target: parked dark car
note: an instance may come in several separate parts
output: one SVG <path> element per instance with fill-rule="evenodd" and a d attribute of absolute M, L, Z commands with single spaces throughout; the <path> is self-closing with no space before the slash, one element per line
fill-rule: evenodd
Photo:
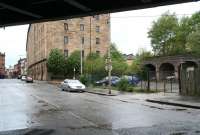
<path fill-rule="evenodd" d="M 21 75 L 18 75 L 17 79 L 21 79 Z"/>
<path fill-rule="evenodd" d="M 129 81 L 129 84 L 133 85 L 137 85 L 141 80 L 140 79 L 137 75 L 134 75 L 130 76 L 122 76 Z"/>
<path fill-rule="evenodd" d="M 101 80 L 95 82 L 96 85 L 108 85 L 109 83 L 109 79 L 110 78 L 106 77 Z M 111 85 L 113 86 L 117 85 L 117 84 L 120 80 L 120 78 L 116 76 L 111 76 Z"/>

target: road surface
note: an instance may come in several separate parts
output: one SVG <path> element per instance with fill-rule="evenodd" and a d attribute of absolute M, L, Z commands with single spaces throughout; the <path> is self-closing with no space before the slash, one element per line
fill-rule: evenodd
<path fill-rule="evenodd" d="M 15 79 L 11 80 L 0 80 L 0 135 L 68 135 L 133 135 L 185 135 L 200 134 L 200 110 L 197 110 L 185 108 L 180 108 L 169 106 L 153 104 L 149 104 L 144 101 L 134 100 L 134 95 L 132 95 L 134 102 L 127 102 L 123 101 L 123 95 L 113 97 L 96 95 L 87 93 L 74 93 L 64 92 L 59 89 L 59 87 L 42 82 L 30 84 Z"/>

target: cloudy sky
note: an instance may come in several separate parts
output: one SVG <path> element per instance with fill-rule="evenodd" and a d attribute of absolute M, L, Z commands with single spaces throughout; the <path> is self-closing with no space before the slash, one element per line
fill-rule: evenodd
<path fill-rule="evenodd" d="M 116 43 L 119 50 L 124 53 L 131 53 L 135 54 L 140 48 L 146 48 L 147 50 L 151 50 L 150 41 L 151 40 L 147 37 L 147 33 L 151 26 L 153 21 L 157 19 L 160 15 L 168 11 L 172 12 L 171 13 L 175 12 L 179 17 L 191 15 L 191 14 L 200 10 L 199 8 L 200 6 L 200 2 L 191 2 L 193 3 L 180 4 L 168 6 L 159 7 L 140 10 L 131 11 L 111 14 L 111 34 L 112 42 Z M 20 57 L 22 57 L 21 58 L 26 56 L 26 36 L 28 28 L 28 25 L 25 25 L 21 26 L 7 27 L 4 29 L 0 29 L 0 52 L 6 52 L 6 68 L 10 65 L 14 65 Z"/>

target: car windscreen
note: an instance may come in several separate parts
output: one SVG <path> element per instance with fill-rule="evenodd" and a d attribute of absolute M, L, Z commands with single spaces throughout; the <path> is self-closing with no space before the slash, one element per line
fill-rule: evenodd
<path fill-rule="evenodd" d="M 69 80 L 66 82 L 71 83 L 80 83 L 80 81 L 76 80 Z"/>

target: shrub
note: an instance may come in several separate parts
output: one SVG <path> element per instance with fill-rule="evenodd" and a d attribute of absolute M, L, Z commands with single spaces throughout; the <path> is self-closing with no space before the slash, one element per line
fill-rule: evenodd
<path fill-rule="evenodd" d="M 118 84 L 118 90 L 123 91 L 128 91 L 129 85 L 129 84 L 128 80 L 123 78 L 123 80 L 122 78 Z"/>
<path fill-rule="evenodd" d="M 84 85 L 88 86 L 89 82 L 89 80 L 87 76 L 86 75 L 82 75 L 80 76 L 80 80 Z"/>
<path fill-rule="evenodd" d="M 133 92 L 134 91 L 134 87 L 133 86 L 129 86 L 127 90 L 129 92 Z"/>

